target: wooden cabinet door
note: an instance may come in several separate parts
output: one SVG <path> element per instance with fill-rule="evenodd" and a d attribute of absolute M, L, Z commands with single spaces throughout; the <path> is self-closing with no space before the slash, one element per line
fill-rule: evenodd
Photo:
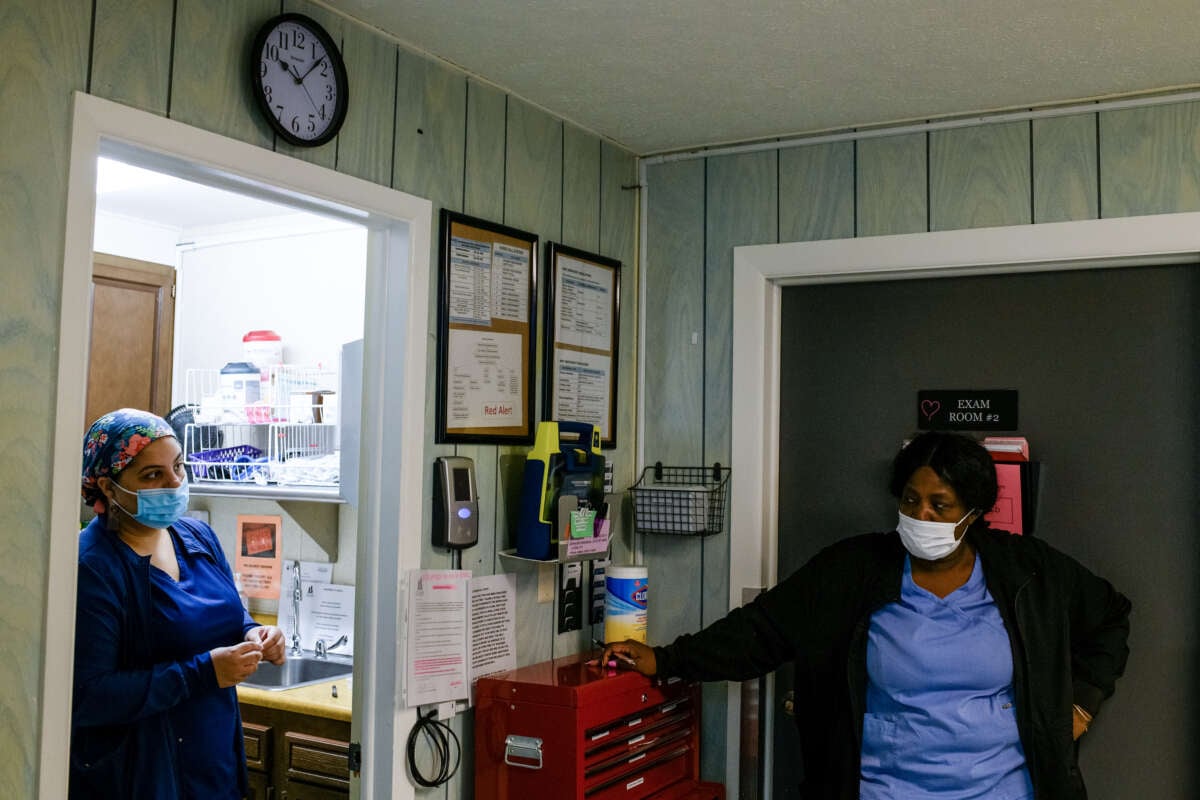
<path fill-rule="evenodd" d="M 276 800 L 271 786 L 270 776 L 252 771 L 248 771 L 247 800 Z"/>
<path fill-rule="evenodd" d="M 89 424 L 102 414 L 115 408 L 134 407 L 164 416 L 170 411 L 173 346 L 175 269 L 170 266 L 96 253 L 94 257 L 88 387 L 85 424 Z"/>

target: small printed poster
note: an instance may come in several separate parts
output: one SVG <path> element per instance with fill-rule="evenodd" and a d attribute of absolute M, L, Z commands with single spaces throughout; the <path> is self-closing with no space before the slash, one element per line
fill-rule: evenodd
<path fill-rule="evenodd" d="M 240 573 L 243 590 L 247 598 L 278 599 L 280 595 L 282 543 L 281 539 L 282 517 L 276 516 L 238 515 L 234 572 Z"/>

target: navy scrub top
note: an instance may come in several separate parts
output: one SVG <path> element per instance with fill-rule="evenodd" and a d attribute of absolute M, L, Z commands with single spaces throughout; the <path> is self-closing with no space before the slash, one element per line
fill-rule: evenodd
<path fill-rule="evenodd" d="M 206 553 L 181 546 L 179 535 L 174 529 L 170 529 L 180 573 L 178 583 L 157 567 L 151 567 L 151 591 L 154 609 L 151 620 L 151 652 L 155 662 L 182 661 L 215 648 L 239 643 L 244 637 L 244 609 L 229 577 Z M 231 687 L 198 694 L 168 712 L 178 744 L 180 784 L 185 797 L 240 800 L 240 739 L 242 735 L 236 690 Z"/>

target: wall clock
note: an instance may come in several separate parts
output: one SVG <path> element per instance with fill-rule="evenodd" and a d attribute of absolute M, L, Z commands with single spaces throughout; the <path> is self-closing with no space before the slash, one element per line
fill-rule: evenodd
<path fill-rule="evenodd" d="M 254 39 L 251 54 L 251 90 L 258 106 L 275 132 L 285 140 L 296 146 L 316 146 L 326 143 L 336 135 L 345 117 L 349 95 L 346 71 L 338 48 L 324 28 L 311 18 L 297 13 L 285 13 L 269 19 L 258 31 Z"/>

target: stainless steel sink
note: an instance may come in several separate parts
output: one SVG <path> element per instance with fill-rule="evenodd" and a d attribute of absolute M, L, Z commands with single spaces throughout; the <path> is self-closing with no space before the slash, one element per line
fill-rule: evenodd
<path fill-rule="evenodd" d="M 286 662 L 281 667 L 265 661 L 260 664 L 254 674 L 244 681 L 241 685 L 259 689 L 275 691 L 290 689 L 331 680 L 351 676 L 353 665 L 352 657 L 330 655 L 325 658 L 316 658 L 313 654 L 306 653 L 298 657 L 289 655 Z"/>

